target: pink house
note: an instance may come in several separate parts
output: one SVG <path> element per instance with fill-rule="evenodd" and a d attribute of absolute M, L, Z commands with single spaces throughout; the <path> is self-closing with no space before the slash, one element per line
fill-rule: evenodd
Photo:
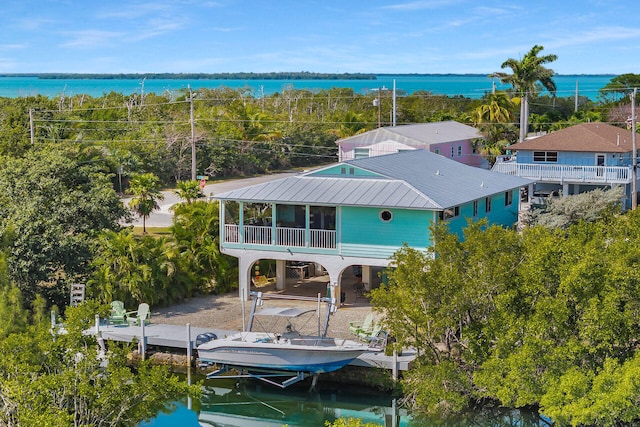
<path fill-rule="evenodd" d="M 454 121 L 446 121 L 379 128 L 374 130 L 337 141 L 340 162 L 350 160 L 400 152 L 409 150 L 424 149 L 470 166 L 485 168 L 489 167 L 488 162 L 475 150 L 473 140 L 483 137 L 476 128 Z"/>

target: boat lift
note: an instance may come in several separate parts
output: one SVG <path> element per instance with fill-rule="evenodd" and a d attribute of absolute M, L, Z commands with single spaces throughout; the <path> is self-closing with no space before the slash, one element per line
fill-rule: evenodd
<path fill-rule="evenodd" d="M 319 374 L 313 375 L 307 372 L 299 371 L 294 374 L 290 371 L 282 371 L 262 370 L 253 368 L 249 372 L 246 367 L 237 367 L 230 365 L 222 365 L 220 368 L 206 375 L 207 379 L 223 378 L 226 379 L 239 379 L 246 378 L 259 380 L 283 389 L 304 380 L 312 375 L 312 383 L 310 387 L 310 391 L 315 389 Z M 224 377 L 218 377 L 232 370 L 240 370 L 240 373 L 235 375 L 224 375 Z M 281 381 L 272 380 L 272 378 L 287 378 Z"/>

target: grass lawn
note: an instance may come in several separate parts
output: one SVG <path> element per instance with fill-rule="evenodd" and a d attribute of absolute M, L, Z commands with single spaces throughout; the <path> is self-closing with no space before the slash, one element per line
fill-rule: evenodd
<path fill-rule="evenodd" d="M 167 236 L 171 235 L 170 227 L 146 227 L 147 235 L 152 236 Z M 134 227 L 133 229 L 134 235 L 141 236 L 143 235 L 143 227 Z"/>

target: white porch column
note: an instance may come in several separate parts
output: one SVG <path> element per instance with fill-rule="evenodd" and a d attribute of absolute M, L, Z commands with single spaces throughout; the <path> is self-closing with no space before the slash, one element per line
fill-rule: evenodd
<path fill-rule="evenodd" d="M 370 291 L 372 287 L 372 271 L 371 266 L 366 265 L 362 265 L 362 281 L 365 285 L 365 289 L 366 291 Z"/>
<path fill-rule="evenodd" d="M 534 188 L 534 184 L 532 183 L 531 182 L 528 186 L 528 202 L 531 203 L 533 196 Z"/>
<path fill-rule="evenodd" d="M 286 287 L 286 260 L 276 260 L 276 290 L 284 290 Z"/>
<path fill-rule="evenodd" d="M 250 286 L 252 274 L 252 266 L 255 260 L 246 258 L 239 257 L 239 263 L 238 267 L 239 277 L 239 296 L 241 299 L 248 300 L 249 296 Z"/>
<path fill-rule="evenodd" d="M 563 183 L 563 187 L 562 191 L 563 193 L 563 197 L 567 197 L 569 194 L 569 184 L 567 183 Z"/>

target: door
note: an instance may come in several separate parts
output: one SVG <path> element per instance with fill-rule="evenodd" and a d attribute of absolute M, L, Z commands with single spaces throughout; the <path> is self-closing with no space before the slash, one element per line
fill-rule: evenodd
<path fill-rule="evenodd" d="M 598 153 L 597 155 L 596 153 L 596 176 L 601 178 L 604 174 L 604 169 L 606 161 L 606 157 L 605 154 Z"/>

